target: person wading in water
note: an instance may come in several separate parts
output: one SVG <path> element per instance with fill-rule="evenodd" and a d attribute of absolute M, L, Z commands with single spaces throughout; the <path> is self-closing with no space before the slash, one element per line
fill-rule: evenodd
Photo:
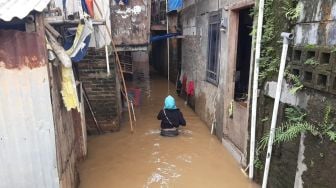
<path fill-rule="evenodd" d="M 160 110 L 160 111 L 157 117 L 158 120 L 161 120 L 161 135 L 164 136 L 173 137 L 178 135 L 178 129 L 179 125 L 186 126 L 186 122 L 181 111 L 176 107 L 175 103 L 175 99 L 172 96 L 168 95 L 170 96 L 166 97 L 164 105 L 164 109 Z"/>

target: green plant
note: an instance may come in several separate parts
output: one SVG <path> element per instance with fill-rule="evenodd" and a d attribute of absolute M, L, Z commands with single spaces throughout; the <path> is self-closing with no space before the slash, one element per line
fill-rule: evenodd
<path fill-rule="evenodd" d="M 311 58 L 307 59 L 304 63 L 306 65 L 313 65 L 314 66 L 319 65 L 319 64 L 318 60 L 317 62 L 315 58 Z"/>
<path fill-rule="evenodd" d="M 291 22 L 297 22 L 295 21 L 299 18 L 301 11 L 302 13 L 303 8 L 301 3 L 298 3 L 298 1 L 292 1 L 288 0 L 283 2 L 283 6 L 282 8 L 284 9 L 286 18 Z M 296 4 L 296 6 L 293 6 L 293 4 Z"/>
<path fill-rule="evenodd" d="M 303 47 L 307 50 L 312 50 L 316 48 L 318 46 L 311 44 L 309 44 Z"/>
<path fill-rule="evenodd" d="M 326 137 L 331 141 L 336 143 L 336 129 L 335 125 L 331 120 L 332 109 L 330 104 L 328 104 L 324 111 L 323 122 L 316 125 L 312 124 L 305 120 L 306 114 L 300 108 L 290 107 L 285 109 L 285 114 L 287 121 L 281 126 L 275 129 L 275 135 L 274 144 L 278 144 L 292 141 L 298 137 L 302 133 L 308 133 L 314 136 L 319 136 L 322 141 Z M 261 152 L 266 149 L 269 139 L 269 133 L 266 133 L 257 144 L 256 159 L 259 160 Z"/>
<path fill-rule="evenodd" d="M 277 128 L 276 127 L 274 143 L 277 144 L 284 142 L 288 142 L 294 139 L 302 133 L 309 133 L 315 136 L 318 136 L 322 138 L 326 136 L 328 137 L 330 141 L 336 142 L 336 128 L 334 124 L 330 120 L 330 115 L 332 111 L 331 106 L 327 105 L 325 109 L 324 115 L 323 122 L 315 126 L 315 125 L 304 120 L 307 114 L 303 113 L 300 109 L 294 107 L 286 108 L 285 113 L 287 120 L 285 124 Z M 264 149 L 266 146 L 269 138 L 269 134 L 265 134 L 262 138 L 259 145 Z"/>
<path fill-rule="evenodd" d="M 295 94 L 299 91 L 303 89 L 304 87 L 300 79 L 300 76 L 299 75 L 295 75 L 291 73 L 287 70 L 286 69 L 285 76 L 287 80 L 289 84 L 290 83 L 291 86 L 290 91 L 291 94 Z"/>

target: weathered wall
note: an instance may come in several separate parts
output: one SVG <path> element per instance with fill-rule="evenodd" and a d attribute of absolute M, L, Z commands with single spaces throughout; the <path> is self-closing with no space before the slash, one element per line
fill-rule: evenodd
<path fill-rule="evenodd" d="M 216 126 L 216 135 L 221 141 L 225 134 L 229 134 L 228 130 L 223 130 L 224 125 L 228 124 L 226 115 L 228 111 L 229 104 L 231 100 L 225 102 L 225 96 L 230 92 L 228 82 L 226 82 L 229 68 L 228 64 L 230 62 L 228 51 L 230 45 L 228 39 L 228 32 L 220 32 L 219 59 L 219 80 L 218 85 L 210 84 L 206 79 L 206 71 L 208 59 L 208 40 L 209 18 L 209 14 L 215 11 L 220 11 L 222 16 L 220 17 L 228 19 L 230 11 L 227 10 L 234 2 L 246 2 L 244 1 L 233 1 L 224 0 L 220 1 L 186 1 L 184 5 L 185 6 L 181 13 L 181 22 L 183 29 L 183 36 L 186 37 L 182 39 L 182 76 L 186 74 L 188 81 L 195 81 L 195 95 L 194 99 L 195 105 L 195 111 L 210 128 L 213 122 Z M 237 139 L 244 140 L 241 149 L 242 151 L 246 141 L 245 138 L 238 134 Z M 242 133 L 247 132 L 248 131 L 244 129 Z M 239 145 L 237 142 L 233 145 Z M 238 133 L 242 130 L 237 130 Z"/>
<path fill-rule="evenodd" d="M 217 2 L 213 1 L 203 1 L 185 8 L 182 12 L 182 16 L 183 34 L 185 37 L 182 41 L 182 77 L 185 73 L 187 77 L 187 82 L 191 81 L 195 81 L 195 110 L 200 116 L 203 121 L 210 127 L 214 120 L 216 107 L 218 93 L 220 92 L 220 86 L 218 87 L 206 81 L 206 68 L 208 44 L 208 12 L 218 11 Z M 219 79 L 223 78 L 221 75 Z"/>
<path fill-rule="evenodd" d="M 149 41 L 150 28 L 151 10 L 151 0 L 133 0 L 128 2 L 130 3 L 124 7 L 117 5 L 115 1 L 112 1 L 111 10 L 112 33 L 114 41 L 116 45 L 121 47 L 126 46 L 140 46 L 138 45 L 146 46 Z"/>
<path fill-rule="evenodd" d="M 84 142 L 87 141 L 80 137 L 81 133 L 81 127 L 80 117 L 76 122 L 76 117 L 80 116 L 77 110 L 67 111 L 64 105 L 60 91 L 62 90 L 61 86 L 62 80 L 60 63 L 57 67 L 50 63 L 49 66 L 49 71 L 51 90 L 51 95 L 53 112 L 55 131 L 56 139 L 57 161 L 58 171 L 60 182 L 60 186 L 64 188 L 76 187 L 79 182 L 77 171 L 77 158 L 84 158 L 79 150 Z M 79 129 L 76 133 L 76 128 Z"/>
<path fill-rule="evenodd" d="M 50 96 L 50 85 L 48 81 L 48 70 L 44 40 L 44 31 L 39 26 L 39 31 L 30 33 L 11 30 L 0 30 L 0 115 L 0 149 L 2 154 L 0 156 L 1 165 L 0 176 L 0 187 L 49 187 L 56 188 L 59 184 L 59 177 L 57 169 L 55 137 L 55 131 L 52 107 Z"/>
<path fill-rule="evenodd" d="M 119 82 L 117 81 L 113 56 L 110 56 L 110 69 L 112 75 L 108 76 L 107 73 L 105 55 L 104 51 L 98 50 L 98 51 L 91 49 L 89 53 L 84 60 L 77 64 L 77 67 L 79 79 L 83 84 L 86 91 L 91 104 L 98 123 L 104 131 L 115 131 L 119 130 L 119 126 L 120 104 Z M 92 118 L 91 112 L 89 110 L 86 104 L 86 116 L 88 131 L 92 132 L 96 132 L 96 127 Z"/>
<path fill-rule="evenodd" d="M 284 84 L 282 93 L 280 111 L 284 110 L 286 104 L 304 109 L 308 115 L 306 119 L 311 123 L 315 125 L 322 122 L 326 107 L 329 103 L 334 111 L 336 108 L 336 102 L 334 94 L 334 79 L 335 56 L 333 50 L 335 43 L 335 11 L 336 1 L 308 0 L 302 0 L 298 2 L 302 8 L 301 14 L 297 24 L 295 24 L 295 36 L 293 48 L 288 58 L 289 62 L 289 69 L 293 74 L 297 75 L 305 87 L 304 89 L 296 94 L 290 93 L 290 85 Z M 336 144 L 329 141 L 327 137 L 322 139 L 307 133 L 296 139 L 295 141 L 281 144 L 275 147 L 274 157 L 272 158 L 269 183 L 269 187 L 334 187 L 336 183 L 331 174 L 336 174 L 335 160 L 333 157 Z M 275 95 L 276 86 L 276 82 L 268 82 L 263 91 L 267 97 L 262 96 L 259 101 L 259 120 L 257 134 L 259 139 L 267 132 L 269 132 L 270 120 L 263 122 L 261 120 L 271 116 L 273 99 Z M 306 61 L 311 58 L 319 64 L 314 66 L 305 64 Z M 280 114 L 278 120 L 278 126 L 287 120 Z M 262 168 L 257 174 L 257 178 L 260 182 L 263 170 Z M 331 122 L 336 122 L 332 113 Z"/>

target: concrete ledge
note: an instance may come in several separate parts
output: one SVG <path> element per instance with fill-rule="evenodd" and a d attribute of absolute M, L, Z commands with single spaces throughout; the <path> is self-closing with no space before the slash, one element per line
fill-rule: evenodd
<path fill-rule="evenodd" d="M 247 163 L 243 153 L 234 145 L 231 141 L 224 138 L 222 138 L 222 143 L 224 146 L 234 158 L 240 165 L 245 167 Z"/>

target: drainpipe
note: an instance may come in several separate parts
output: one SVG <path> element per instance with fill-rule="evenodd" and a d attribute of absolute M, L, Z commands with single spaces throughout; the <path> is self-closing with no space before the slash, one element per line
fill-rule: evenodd
<path fill-rule="evenodd" d="M 258 90 L 258 86 L 259 66 L 261 47 L 262 27 L 263 23 L 264 5 L 264 0 L 260 0 L 259 3 L 258 19 L 256 43 L 255 61 L 254 63 L 253 84 L 252 108 L 251 117 L 251 128 L 250 147 L 250 151 L 249 172 L 249 178 L 253 180 L 254 170 L 254 166 L 255 146 L 255 142 L 256 122 L 257 106 Z"/>
<path fill-rule="evenodd" d="M 271 158 L 272 148 L 274 140 L 275 134 L 276 123 L 277 121 L 278 110 L 281 94 L 282 87 L 282 83 L 284 75 L 285 70 L 286 60 L 289 42 L 293 38 L 293 34 L 289 33 L 281 33 L 281 37 L 283 37 L 283 46 L 279 73 L 277 86 L 275 99 L 272 118 L 270 133 L 268 144 L 268 148 L 267 150 L 265 167 L 263 179 L 262 188 L 266 188 L 267 186 L 267 181 L 268 177 Z"/>

